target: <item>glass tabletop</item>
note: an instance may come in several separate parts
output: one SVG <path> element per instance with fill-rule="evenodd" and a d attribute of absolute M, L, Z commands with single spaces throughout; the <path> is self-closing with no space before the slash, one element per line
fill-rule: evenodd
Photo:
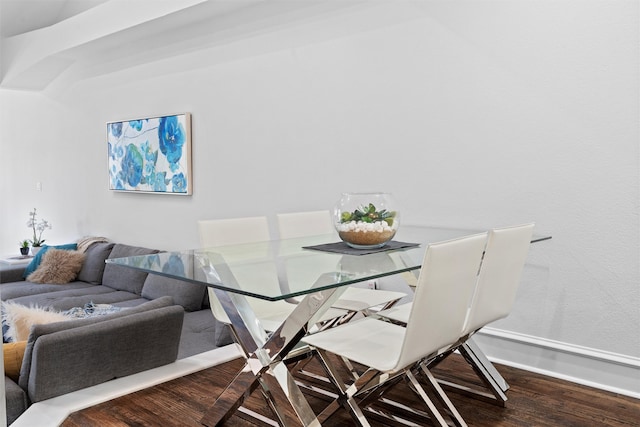
<path fill-rule="evenodd" d="M 429 244 L 477 233 L 471 230 L 402 226 L 393 240 L 420 244 L 416 247 L 359 255 L 351 255 L 307 249 L 303 247 L 340 241 L 336 235 L 325 235 L 242 244 L 121 258 L 107 259 L 108 263 L 127 267 L 180 280 L 199 284 L 270 301 L 281 300 L 335 287 L 342 286 L 418 269 L 421 265 L 426 248 Z"/>

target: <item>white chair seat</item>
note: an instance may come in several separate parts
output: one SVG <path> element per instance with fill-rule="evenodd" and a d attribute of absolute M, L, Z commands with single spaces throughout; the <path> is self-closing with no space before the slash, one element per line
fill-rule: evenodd
<path fill-rule="evenodd" d="M 405 335 L 405 327 L 378 320 L 372 317 L 365 317 L 317 334 L 310 335 L 304 338 L 304 342 L 314 347 L 322 348 L 332 353 L 338 354 L 350 360 L 367 366 L 382 372 L 389 372 L 396 368 Z"/>
<path fill-rule="evenodd" d="M 294 309 L 289 309 L 278 313 L 268 314 L 263 314 L 260 318 L 261 323 L 266 331 L 271 332 L 275 331 L 286 319 Z M 348 313 L 343 310 L 333 308 L 329 308 L 318 320 L 318 322 L 324 322 L 345 316 Z M 287 303 L 287 304 L 295 308 L 295 304 Z M 273 305 L 273 302 L 269 303 Z"/>
<path fill-rule="evenodd" d="M 349 287 L 344 292 L 338 300 L 332 305 L 335 308 L 351 311 L 363 311 L 374 307 L 381 306 L 395 302 L 406 296 L 406 293 L 394 291 L 368 289 Z"/>
<path fill-rule="evenodd" d="M 379 311 L 377 315 L 388 319 L 398 323 L 406 324 L 408 321 L 412 305 L 412 303 L 410 302 L 405 304 L 396 305 L 388 309 Z"/>

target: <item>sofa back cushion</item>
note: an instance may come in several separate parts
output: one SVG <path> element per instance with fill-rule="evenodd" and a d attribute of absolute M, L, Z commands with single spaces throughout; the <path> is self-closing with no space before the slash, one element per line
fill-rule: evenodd
<path fill-rule="evenodd" d="M 86 282 L 92 284 L 98 285 L 102 283 L 102 279 L 105 267 L 105 261 L 109 256 L 114 246 L 114 243 L 101 242 L 92 244 L 85 252 L 85 260 L 78 276 L 77 280 Z"/>
<path fill-rule="evenodd" d="M 118 290 L 128 291 L 140 295 L 144 283 L 148 273 L 130 268 L 112 264 L 106 264 L 104 270 L 102 281 L 102 285 Z M 109 256 L 109 259 L 133 256 L 146 255 L 158 253 L 158 250 L 141 247 L 130 246 L 123 244 L 115 244 Z"/>
<path fill-rule="evenodd" d="M 27 390 L 31 373 L 33 351 L 35 343 L 41 337 L 46 335 L 60 332 L 73 333 L 73 329 L 93 325 L 102 322 L 112 320 L 116 320 L 120 318 L 161 308 L 174 305 L 172 297 L 162 297 L 135 307 L 125 309 L 115 313 L 102 316 L 44 324 L 33 325 L 27 341 L 23 363 L 20 371 L 19 382 L 20 387 Z M 84 351 L 81 343 L 76 347 L 68 349 L 71 352 L 81 352 L 85 358 L 91 359 L 94 355 L 88 354 Z"/>
<path fill-rule="evenodd" d="M 155 274 L 149 274 L 145 281 L 142 291 L 142 297 L 152 300 L 164 296 L 171 296 L 176 304 L 181 305 L 185 310 L 190 312 L 202 309 L 203 301 L 206 289 L 206 286 L 173 279 Z"/>

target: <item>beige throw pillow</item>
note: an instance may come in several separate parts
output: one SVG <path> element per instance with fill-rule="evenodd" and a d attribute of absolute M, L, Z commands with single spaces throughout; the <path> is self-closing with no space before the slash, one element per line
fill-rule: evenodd
<path fill-rule="evenodd" d="M 61 284 L 69 283 L 76 278 L 83 265 L 85 254 L 77 251 L 57 249 L 52 248 L 47 251 L 43 257 L 42 261 L 36 270 L 27 277 L 28 281 L 36 283 Z"/>
<path fill-rule="evenodd" d="M 58 312 L 47 310 L 38 306 L 32 307 L 27 307 L 20 304 L 9 302 L 2 302 L 2 319 L 7 328 L 5 335 L 10 342 L 15 342 L 27 340 L 30 332 L 31 326 L 38 324 L 45 324 L 68 320 L 70 317 Z"/>

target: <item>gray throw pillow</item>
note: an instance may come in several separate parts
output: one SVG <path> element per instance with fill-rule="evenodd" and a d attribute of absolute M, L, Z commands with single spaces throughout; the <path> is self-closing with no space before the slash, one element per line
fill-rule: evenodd
<path fill-rule="evenodd" d="M 142 290 L 141 296 L 148 299 L 155 299 L 164 296 L 172 296 L 175 304 L 179 304 L 187 311 L 196 311 L 201 309 L 202 307 L 206 286 L 187 282 L 169 278 L 155 274 L 149 274 L 144 283 Z"/>
<path fill-rule="evenodd" d="M 86 282 L 92 284 L 98 285 L 102 283 L 102 279 L 105 266 L 105 261 L 109 256 L 115 244 L 113 243 L 101 243 L 93 243 L 85 252 L 85 260 L 81 270 L 78 274 L 77 280 Z"/>
<path fill-rule="evenodd" d="M 128 291 L 140 295 L 147 273 L 131 268 L 113 264 L 106 264 L 103 275 L 102 281 L 102 285 L 118 290 Z M 159 252 L 158 250 L 141 247 L 136 247 L 123 244 L 115 244 L 109 256 L 109 259 L 133 256 L 146 255 L 154 254 Z"/>

